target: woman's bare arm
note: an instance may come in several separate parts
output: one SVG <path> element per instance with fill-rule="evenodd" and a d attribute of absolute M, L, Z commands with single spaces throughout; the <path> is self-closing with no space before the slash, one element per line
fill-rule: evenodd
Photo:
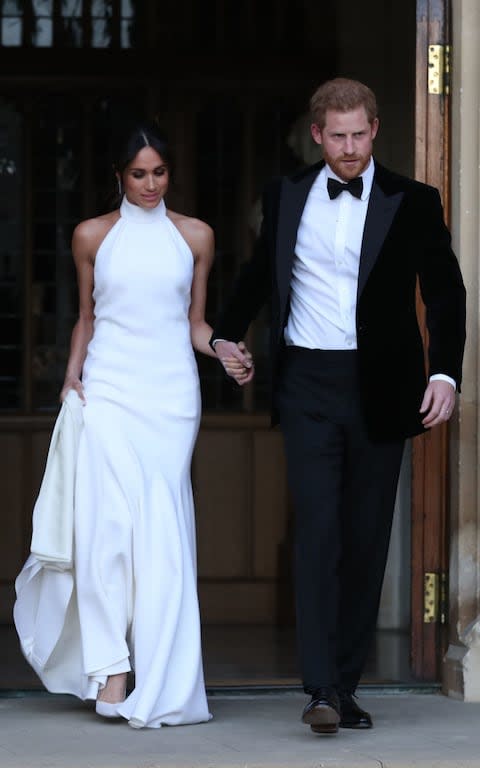
<path fill-rule="evenodd" d="M 81 377 L 88 346 L 93 334 L 94 310 L 93 290 L 94 286 L 94 268 L 95 256 L 100 244 L 119 216 L 112 214 L 81 222 L 74 230 L 72 241 L 72 251 L 76 268 L 79 297 L 79 315 L 72 332 L 69 357 L 67 364 L 65 378 L 60 395 L 62 403 L 70 389 L 76 389 L 81 399 L 85 401 Z"/>
<path fill-rule="evenodd" d="M 212 329 L 205 319 L 208 277 L 214 260 L 214 235 L 212 229 L 202 221 L 170 212 L 171 219 L 191 248 L 194 258 L 194 274 L 191 291 L 191 303 L 189 312 L 192 346 L 197 350 L 211 357 L 217 357 L 216 353 L 211 349 L 209 342 L 212 334 Z M 234 357 L 228 356 L 221 360 L 226 372 L 241 384 L 252 379 L 253 371 L 253 366 L 251 362 L 251 355 L 242 343 L 242 349 L 245 353 L 249 363 L 248 368 Z"/>

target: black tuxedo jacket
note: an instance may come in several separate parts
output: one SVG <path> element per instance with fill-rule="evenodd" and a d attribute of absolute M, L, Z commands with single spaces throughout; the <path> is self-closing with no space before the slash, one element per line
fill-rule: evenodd
<path fill-rule="evenodd" d="M 428 374 L 443 373 L 455 379 L 459 389 L 465 337 L 465 290 L 457 260 L 451 248 L 451 237 L 445 225 L 439 193 L 435 188 L 393 173 L 376 163 L 374 179 L 366 216 L 359 266 L 356 323 L 361 393 L 367 425 L 372 439 L 387 440 L 410 436 L 423 431 L 419 410 L 427 382 L 423 342 L 418 326 L 416 308 L 416 291 L 417 279 L 425 306 L 428 331 Z M 252 259 L 244 265 L 212 337 L 238 341 L 242 339 L 250 323 L 264 303 L 271 300 L 271 350 L 273 395 L 278 378 L 284 345 L 283 332 L 288 315 L 291 274 L 298 227 L 309 191 L 324 163 L 320 163 L 294 175 L 274 180 L 264 192 L 262 229 Z"/>

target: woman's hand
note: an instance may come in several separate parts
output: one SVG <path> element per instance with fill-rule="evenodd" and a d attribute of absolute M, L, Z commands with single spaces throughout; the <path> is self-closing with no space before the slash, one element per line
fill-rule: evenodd
<path fill-rule="evenodd" d="M 83 386 L 81 381 L 78 377 L 72 376 L 66 376 L 59 398 L 61 403 L 63 403 L 68 393 L 71 389 L 75 390 L 84 404 L 86 403 Z"/>

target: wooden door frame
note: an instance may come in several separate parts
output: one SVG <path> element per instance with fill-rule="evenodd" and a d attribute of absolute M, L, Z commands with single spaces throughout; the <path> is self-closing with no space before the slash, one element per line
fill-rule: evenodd
<path fill-rule="evenodd" d="M 426 573 L 437 574 L 439 587 L 437 601 L 441 602 L 441 592 L 447 593 L 446 577 L 448 562 L 448 425 L 443 425 L 413 441 L 412 456 L 412 617 L 411 641 L 412 671 L 416 678 L 426 681 L 440 681 L 441 659 L 446 646 L 445 613 L 442 606 L 438 605 L 438 620 L 430 622 L 424 621 L 424 581 Z M 429 45 L 448 45 L 450 34 L 450 0 L 417 0 L 416 98 L 415 121 L 415 178 L 439 188 L 448 222 L 450 215 L 450 195 L 449 182 L 450 160 L 450 106 L 448 93 L 429 95 L 428 86 L 429 73 L 428 60 Z M 419 298 L 418 308 L 423 336 L 427 342 L 424 308 Z"/>

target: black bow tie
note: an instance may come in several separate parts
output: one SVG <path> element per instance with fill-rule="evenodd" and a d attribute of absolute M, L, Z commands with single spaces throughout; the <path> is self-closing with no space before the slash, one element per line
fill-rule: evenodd
<path fill-rule="evenodd" d="M 350 192 L 356 198 L 360 199 L 363 191 L 363 181 L 362 177 L 357 177 L 350 180 L 346 183 L 342 183 L 336 179 L 329 177 L 327 181 L 327 189 L 331 200 L 337 198 L 341 192 L 346 191 Z"/>

